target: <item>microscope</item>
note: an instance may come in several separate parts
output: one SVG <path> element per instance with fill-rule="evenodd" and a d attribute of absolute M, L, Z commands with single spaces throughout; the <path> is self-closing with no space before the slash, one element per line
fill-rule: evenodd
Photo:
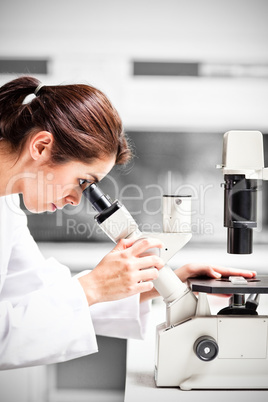
<path fill-rule="evenodd" d="M 264 168 L 264 161 L 263 138 L 262 133 L 258 131 L 231 131 L 224 134 L 223 141 L 222 165 L 215 166 L 222 169 L 225 181 L 224 188 L 224 226 L 227 227 L 227 252 L 233 254 L 248 254 L 252 253 L 253 234 L 253 228 L 257 228 L 257 190 L 260 188 L 262 180 L 268 180 L 268 168 Z"/>
<path fill-rule="evenodd" d="M 166 264 L 159 272 L 158 277 L 153 284 L 166 303 L 166 321 L 156 327 L 155 383 L 159 387 L 179 387 L 183 390 L 200 389 L 268 389 L 268 315 L 258 315 L 257 309 L 261 293 L 268 293 L 268 277 L 259 276 L 250 280 L 240 277 L 232 277 L 215 280 L 207 278 L 190 279 L 187 284 L 182 283 L 167 263 L 191 238 L 191 200 L 189 196 L 169 195 L 163 196 L 163 233 L 149 233 L 140 231 L 137 224 L 128 211 L 118 200 L 112 202 L 94 183 L 82 192 L 98 213 L 95 217 L 96 222 L 109 237 L 116 243 L 123 238 L 140 239 L 146 237 L 157 237 L 165 246 L 157 251 Z M 227 249 L 229 253 L 252 253 L 252 230 L 256 225 L 257 188 L 260 180 L 268 179 L 267 169 L 264 170 L 262 133 L 255 131 L 230 131 L 224 135 L 222 165 L 218 166 L 223 170 L 225 182 L 224 197 L 224 224 L 227 228 Z M 229 305 L 212 316 L 207 294 L 231 294 Z M 245 294 L 249 294 L 246 301 Z"/>
<path fill-rule="evenodd" d="M 166 265 L 160 271 L 157 279 L 153 281 L 155 288 L 163 298 L 167 307 L 166 312 L 167 322 L 169 326 L 187 317 L 195 310 L 196 298 L 186 284 L 182 283 L 167 263 L 192 237 L 190 230 L 190 225 L 191 196 L 164 196 L 164 229 L 163 233 L 159 233 L 153 232 L 151 233 L 139 231 L 138 225 L 129 212 L 118 200 L 111 202 L 110 198 L 104 194 L 98 186 L 93 183 L 83 191 L 84 196 L 90 201 L 93 207 L 98 213 L 95 217 L 95 220 L 99 226 L 113 242 L 117 243 L 121 239 L 134 239 L 138 240 L 143 238 L 154 237 L 158 238 L 163 244 L 163 249 L 151 250 L 152 253 L 157 252 Z M 179 226 L 182 232 L 177 232 Z"/>

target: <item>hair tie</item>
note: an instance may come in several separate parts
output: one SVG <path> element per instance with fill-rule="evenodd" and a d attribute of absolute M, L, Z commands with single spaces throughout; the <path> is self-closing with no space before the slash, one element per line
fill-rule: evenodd
<path fill-rule="evenodd" d="M 40 83 L 36 88 L 34 92 L 34 95 L 37 96 L 38 96 L 38 92 L 42 89 L 41 88 L 45 86 L 44 84 Z"/>

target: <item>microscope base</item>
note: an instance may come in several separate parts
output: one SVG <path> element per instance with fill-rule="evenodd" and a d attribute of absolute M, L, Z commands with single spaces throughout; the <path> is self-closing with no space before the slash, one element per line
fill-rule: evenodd
<path fill-rule="evenodd" d="M 268 316 L 253 316 L 249 317 L 235 316 L 217 316 L 201 317 L 195 316 L 168 328 L 163 323 L 157 327 L 156 358 L 155 380 L 158 387 L 179 387 L 184 390 L 199 389 L 268 389 L 268 359 L 267 354 L 268 332 Z"/>

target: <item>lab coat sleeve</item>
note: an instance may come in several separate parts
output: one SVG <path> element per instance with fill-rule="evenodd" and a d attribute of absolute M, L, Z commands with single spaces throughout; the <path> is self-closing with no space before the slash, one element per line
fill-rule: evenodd
<path fill-rule="evenodd" d="M 14 306 L 8 301 L 2 301 L 0 305 L 0 315 L 1 319 L 0 336 L 0 365 L 1 369 L 7 369 L 15 367 L 21 367 L 59 362 L 89 354 L 97 351 L 97 346 L 94 328 L 88 311 L 88 307 L 81 287 L 77 280 L 70 278 L 66 278 L 60 282 L 56 283 L 50 287 L 34 291 L 26 295 Z"/>
<path fill-rule="evenodd" d="M 125 299 L 97 304 L 90 307 L 91 316 L 95 330 L 98 335 L 109 336 L 120 338 L 144 339 L 145 335 L 146 335 L 150 317 L 151 303 L 147 302 L 140 303 L 138 294 Z"/>
<path fill-rule="evenodd" d="M 28 230 L 25 214 L 18 207 L 18 200 L 12 203 L 9 198 L 10 207 L 1 199 L 0 222 L 0 283 L 1 287 L 0 298 L 0 368 L 5 369 L 60 362 L 92 353 L 97 352 L 97 341 L 86 298 L 81 286 L 77 279 L 71 277 L 70 270 L 53 259 L 45 260 Z"/>
<path fill-rule="evenodd" d="M 93 322 L 94 328 L 97 335 L 127 339 L 129 338 L 134 339 L 144 339 L 147 333 L 151 315 L 151 301 L 140 303 L 140 295 L 138 294 L 120 300 L 98 303 L 89 307 L 91 318 Z M 91 272 L 92 271 L 84 271 L 76 275 L 76 279 Z"/>
<path fill-rule="evenodd" d="M 71 277 L 70 270 L 52 258 L 45 260 L 29 232 L 25 216 L 21 211 L 14 216 L 5 210 L 6 226 L 3 218 L 1 221 L 2 227 L 7 226 L 2 237 L 1 252 L 5 250 L 5 259 L 8 255 L 7 272 L 1 271 L 6 280 L 1 284 L 0 303 L 0 368 L 4 369 L 59 362 L 97 352 L 96 334 L 124 338 L 142 338 L 145 332 L 151 303 L 144 303 L 140 304 L 138 295 L 118 301 L 97 304 L 89 308 L 84 292 L 77 278 Z"/>

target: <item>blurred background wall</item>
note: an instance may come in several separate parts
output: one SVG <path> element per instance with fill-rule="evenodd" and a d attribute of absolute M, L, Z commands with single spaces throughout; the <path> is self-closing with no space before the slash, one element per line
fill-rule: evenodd
<path fill-rule="evenodd" d="M 165 128 L 179 130 L 223 130 L 231 128 L 256 127 L 267 130 L 266 98 L 267 90 L 267 2 L 263 0 L 229 0 L 225 1 L 215 0 L 165 0 L 130 1 L 120 0 L 100 0 L 96 2 L 88 0 L 67 1 L 63 0 L 42 2 L 31 0 L 22 1 L 2 0 L 0 7 L 0 56 L 5 59 L 36 59 L 47 61 L 47 72 L 39 78 L 45 83 L 63 83 L 67 81 L 87 81 L 103 89 L 117 106 L 127 128 Z M 183 77 L 165 76 L 134 76 L 134 63 L 139 61 L 199 63 L 197 76 L 188 76 L 186 71 Z M 10 76 L 1 75 L 1 82 L 5 82 Z M 196 74 L 192 69 L 188 74 Z M 27 68 L 22 72 L 27 73 Z"/>
<path fill-rule="evenodd" d="M 165 193 L 191 194 L 193 198 L 193 243 L 224 243 L 226 234 L 222 226 L 223 190 L 219 185 L 223 181 L 221 173 L 214 168 L 221 160 L 222 134 L 230 129 L 253 129 L 268 134 L 268 4 L 266 0 L 106 0 L 48 0 L 44 2 L 33 0 L 0 0 L 0 85 L 22 74 L 36 75 L 44 84 L 89 83 L 103 90 L 118 109 L 134 150 L 135 158 L 125 169 L 117 168 L 102 182 L 102 189 L 114 198 L 120 198 L 133 214 L 143 230 L 159 230 L 161 223 L 161 196 Z M 74 210 L 67 208 L 54 214 L 28 215 L 30 229 L 38 242 L 100 242 L 108 240 L 94 227 L 93 212 L 88 205 L 83 203 Z M 67 386 L 78 387 L 79 381 L 72 383 L 73 379 L 88 366 L 88 379 L 93 366 L 110 367 L 111 374 L 115 369 L 110 360 L 93 361 L 90 357 L 82 361 L 79 369 L 74 361 L 72 375 L 70 369 L 72 363 L 51 368 L 46 380 L 52 387 L 52 392 L 40 386 L 40 392 L 27 385 L 28 391 L 19 392 L 21 401 L 42 400 L 59 401 L 60 395 L 53 394 L 57 377 L 61 386 L 69 390 L 62 398 L 74 398 Z M 267 242 L 267 213 L 264 207 L 262 230 L 256 233 L 255 241 Z M 123 392 L 122 377 L 118 380 L 115 375 L 112 380 L 115 389 Z M 261 198 L 265 207 L 267 203 L 267 185 L 264 184 Z M 14 391 L 11 387 L 6 393 L 4 402 L 10 402 Z M 268 165 L 268 142 L 265 134 L 266 166 Z M 120 357 L 125 356 L 125 343 L 122 343 Z M 29 377 L 42 381 L 44 372 L 40 371 L 40 376 Z M 104 349 L 106 339 L 100 339 L 101 344 Z M 88 380 L 88 390 L 93 384 Z"/>
<path fill-rule="evenodd" d="M 39 2 L 31 0 L 24 1 L 2 0 L 0 6 L 0 84 L 21 74 L 35 74 L 44 84 L 53 84 L 75 82 L 87 82 L 103 90 L 117 107 L 134 148 L 136 157 L 124 171 L 115 169 L 103 189 L 113 197 L 123 196 L 125 204 L 133 212 L 140 225 L 147 224 L 147 231 L 160 225 L 160 213 L 161 194 L 167 192 L 185 191 L 193 196 L 193 231 L 196 235 L 192 241 L 223 241 L 225 234 L 222 225 L 222 174 L 214 168 L 221 160 L 222 133 L 231 129 L 255 129 L 268 133 L 268 51 L 267 0 L 229 0 L 225 1 L 211 0 L 194 1 L 166 0 L 145 1 L 103 0 L 96 2 L 84 0 Z M 94 228 L 91 208 L 85 216 L 85 206 L 81 205 L 76 211 L 67 209 L 54 215 L 28 216 L 34 237 L 39 241 L 98 241 L 106 238 Z"/>

